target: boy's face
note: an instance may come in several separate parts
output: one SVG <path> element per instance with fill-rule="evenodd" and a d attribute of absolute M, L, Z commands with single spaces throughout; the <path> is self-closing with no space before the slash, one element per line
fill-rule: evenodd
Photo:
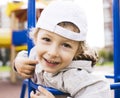
<path fill-rule="evenodd" d="M 44 71 L 45 70 L 46 72 L 55 73 L 56 73 L 63 69 L 69 65 L 73 59 L 73 58 L 75 55 L 78 48 L 79 42 L 70 40 L 60 36 L 54 33 L 41 29 L 39 32 L 35 42 L 37 53 L 38 59 L 40 64 L 42 65 Z"/>

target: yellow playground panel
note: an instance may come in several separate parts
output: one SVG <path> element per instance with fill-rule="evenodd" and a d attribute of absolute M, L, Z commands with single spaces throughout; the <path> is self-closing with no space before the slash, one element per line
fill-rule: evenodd
<path fill-rule="evenodd" d="M 0 47 L 10 47 L 11 43 L 11 39 L 12 41 L 11 36 L 12 30 L 8 29 L 0 29 Z"/>
<path fill-rule="evenodd" d="M 10 47 L 12 43 L 12 30 L 7 28 L 8 29 L 4 28 L 6 29 L 0 29 L 0 47 L 10 48 Z M 15 49 L 16 51 L 25 50 L 27 49 L 27 45 L 22 45 L 20 46 L 16 46 Z"/>

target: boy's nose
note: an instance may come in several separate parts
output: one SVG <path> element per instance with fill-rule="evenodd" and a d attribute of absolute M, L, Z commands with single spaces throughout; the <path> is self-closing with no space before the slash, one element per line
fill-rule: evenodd
<path fill-rule="evenodd" d="M 54 46 L 55 47 L 49 47 L 48 55 L 49 53 L 49 55 L 54 57 L 58 57 L 59 53 L 59 51 L 58 47 Z"/>

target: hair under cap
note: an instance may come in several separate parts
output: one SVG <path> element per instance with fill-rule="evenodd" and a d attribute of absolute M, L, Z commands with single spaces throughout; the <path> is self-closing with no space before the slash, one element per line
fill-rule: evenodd
<path fill-rule="evenodd" d="M 40 28 L 53 32 L 62 36 L 69 39 L 77 41 L 84 41 L 86 40 L 87 28 L 87 21 L 85 13 L 84 13 L 82 8 L 81 8 L 77 5 L 72 2 L 55 1 L 55 2 L 50 3 L 42 12 L 40 16 L 36 25 L 36 27 Z M 72 31 L 66 29 L 57 25 L 58 23 L 62 23 L 60 22 L 70 22 L 74 24 L 79 28 L 80 32 L 81 33 L 75 33 Z"/>

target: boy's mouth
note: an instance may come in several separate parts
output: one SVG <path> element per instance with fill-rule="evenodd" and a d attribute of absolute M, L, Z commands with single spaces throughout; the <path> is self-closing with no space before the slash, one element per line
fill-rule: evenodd
<path fill-rule="evenodd" d="M 44 58 L 45 62 L 46 62 L 47 66 L 53 67 L 58 65 L 59 63 L 59 62 L 51 60 L 48 60 Z"/>

